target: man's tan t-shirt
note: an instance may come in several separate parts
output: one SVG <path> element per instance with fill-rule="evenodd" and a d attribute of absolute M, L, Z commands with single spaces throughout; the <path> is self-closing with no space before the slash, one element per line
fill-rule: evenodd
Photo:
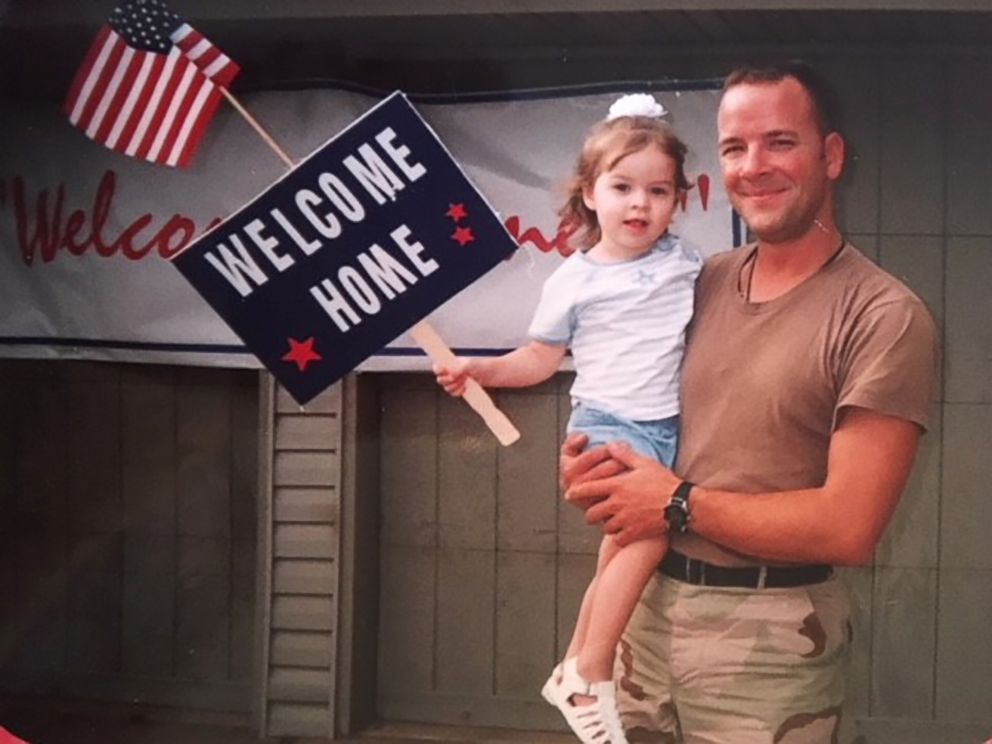
<path fill-rule="evenodd" d="M 738 286 L 741 269 L 754 249 L 739 249 L 709 259 L 698 281 L 696 305 L 682 375 L 682 422 L 676 473 L 701 486 L 747 493 L 818 487 L 825 482 L 829 442 L 840 407 L 858 406 L 926 425 L 936 366 L 936 329 L 924 304 L 905 286 L 848 245 L 819 272 L 777 299 L 758 304 L 747 303 Z"/>

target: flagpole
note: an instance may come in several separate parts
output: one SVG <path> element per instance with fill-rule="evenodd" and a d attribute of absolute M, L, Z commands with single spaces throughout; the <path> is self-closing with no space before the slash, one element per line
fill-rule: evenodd
<path fill-rule="evenodd" d="M 483 420 L 502 445 L 508 446 L 520 439 L 520 433 L 505 414 L 496 407 L 488 393 L 474 380 L 469 378 L 463 398 Z M 420 321 L 410 330 L 410 334 L 434 362 L 442 364 L 449 364 L 455 360 L 455 355 L 431 325 L 425 321 Z M 224 86 L 218 86 L 225 97 L 255 130 L 269 146 L 291 170 L 295 165 L 292 159 L 285 153 L 268 133 L 247 111 Z"/>
<path fill-rule="evenodd" d="M 271 136 L 249 113 L 231 93 L 223 86 L 218 86 L 222 93 L 232 105 L 256 131 L 269 146 L 286 165 L 290 169 L 294 168 L 295 162 L 279 146 Z"/>

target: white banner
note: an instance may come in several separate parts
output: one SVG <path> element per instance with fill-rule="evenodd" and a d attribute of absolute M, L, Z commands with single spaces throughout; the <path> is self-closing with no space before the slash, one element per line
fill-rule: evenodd
<path fill-rule="evenodd" d="M 259 366 L 238 339 L 166 259 L 215 222 L 232 213 L 285 173 L 285 167 L 231 108 L 219 112 L 190 169 L 179 171 L 133 160 L 93 144 L 67 123 L 57 104 L 24 106 L 0 120 L 0 136 L 5 145 L 0 155 L 0 357 L 80 358 L 247 367 Z M 461 353 L 495 354 L 521 344 L 542 283 L 568 250 L 556 238 L 561 187 L 570 174 L 585 135 L 623 89 L 607 92 L 561 93 L 479 102 L 414 102 L 522 246 L 512 257 L 437 310 L 429 319 L 451 346 Z M 718 172 L 715 123 L 719 91 L 708 86 L 700 90 L 657 89 L 652 91 L 671 113 L 670 120 L 689 146 L 688 172 L 700 182 L 676 218 L 674 231 L 710 254 L 733 245 L 732 215 Z M 293 157 L 305 157 L 378 101 L 367 96 L 343 91 L 309 90 L 249 95 L 242 102 Z M 428 362 L 405 334 L 362 365 L 361 369 L 424 369 Z"/>

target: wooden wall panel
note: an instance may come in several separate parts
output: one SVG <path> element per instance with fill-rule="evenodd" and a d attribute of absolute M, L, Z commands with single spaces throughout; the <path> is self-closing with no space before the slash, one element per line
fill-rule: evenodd
<path fill-rule="evenodd" d="M 275 564 L 273 576 L 273 591 L 279 594 L 305 594 L 330 595 L 335 593 L 337 577 L 336 567 L 332 561 L 326 560 L 282 560 Z"/>
<path fill-rule="evenodd" d="M 491 550 L 442 549 L 437 556 L 437 627 L 434 648 L 436 659 L 435 689 L 440 692 L 488 696 L 493 692 L 493 664 L 495 640 L 495 616 L 494 597 L 495 553 Z"/>
<path fill-rule="evenodd" d="M 987 290 L 992 284 L 992 236 L 978 237 L 948 237 L 946 256 L 947 270 L 946 322 L 944 354 L 946 400 L 951 403 L 992 403 L 992 323 L 987 322 L 992 315 L 992 294 Z"/>
<path fill-rule="evenodd" d="M 937 599 L 937 571 L 933 569 L 907 569 L 876 567 L 873 602 L 876 610 L 873 621 L 872 658 L 872 716 L 893 718 L 931 718 L 933 714 L 933 688 L 935 656 L 935 630 Z"/>
<path fill-rule="evenodd" d="M 77 376 L 66 385 L 67 463 L 69 528 L 72 533 L 104 532 L 121 532 L 122 521 L 120 453 L 121 443 L 120 394 L 119 374 L 114 366 L 109 366 L 113 373 L 93 376 L 91 367 L 83 367 L 91 373 Z M 97 368 L 109 365 L 92 365 Z"/>
<path fill-rule="evenodd" d="M 327 453 L 317 452 L 280 451 L 275 453 L 274 466 L 274 485 L 279 486 L 329 486 L 334 484 L 338 481 L 340 476 L 338 463 L 336 458 L 328 457 Z"/>
<path fill-rule="evenodd" d="M 923 57 L 913 59 L 902 57 L 883 61 L 881 69 L 881 130 L 880 175 L 881 179 L 880 232 L 887 234 L 918 234 L 941 235 L 944 225 L 944 195 L 941 187 L 944 155 L 943 121 L 944 109 L 933 102 L 943 100 L 944 68 L 939 60 Z"/>
<path fill-rule="evenodd" d="M 383 385 L 381 396 L 381 444 L 382 510 L 381 539 L 387 545 L 435 546 L 437 538 L 437 464 L 431 443 L 437 441 L 436 405 L 437 395 L 434 384 L 427 380 L 414 381 L 407 375 Z"/>
<path fill-rule="evenodd" d="M 494 693 L 498 696 L 519 699 L 535 698 L 557 660 L 555 652 L 555 635 L 556 558 L 553 553 L 541 552 L 501 551 L 496 554 L 497 566 L 496 592 L 495 681 Z"/>
<path fill-rule="evenodd" d="M 231 489 L 230 468 L 230 395 L 225 387 L 208 384 L 197 370 L 185 370 L 177 379 L 176 398 L 176 482 L 177 530 L 180 535 L 202 537 L 230 536 L 231 521 L 230 494 Z"/>
<path fill-rule="evenodd" d="M 0 359 L 0 536 L 7 538 L 2 542 L 9 542 L 12 536 L 16 513 L 16 490 L 13 475 L 17 458 L 15 428 L 10 424 L 19 418 L 21 380 L 17 372 L 22 363 Z M 4 620 L 0 616 L 0 624 Z"/>
<path fill-rule="evenodd" d="M 939 529 L 934 528 L 939 522 L 941 504 L 941 491 L 940 484 L 942 460 L 941 443 L 943 431 L 941 406 L 933 405 L 931 413 L 931 421 L 928 431 L 921 441 L 910 479 L 875 554 L 875 564 L 881 566 L 916 568 L 936 568 L 938 564 Z"/>
<path fill-rule="evenodd" d="M 383 544 L 381 548 L 379 616 L 378 681 L 380 697 L 401 696 L 407 693 L 430 693 L 434 688 L 436 592 L 436 557 L 433 547 L 411 547 Z"/>
<path fill-rule="evenodd" d="M 14 479 L 19 530 L 40 530 L 61 535 L 67 527 L 68 514 L 66 499 L 68 488 L 66 460 L 69 441 L 66 416 L 67 402 L 63 375 L 51 371 L 38 377 L 34 384 L 25 385 L 20 403 L 19 416 L 11 423 L 17 445 Z"/>
<path fill-rule="evenodd" d="M 121 402 L 121 468 L 124 524 L 128 535 L 174 535 L 176 530 L 176 440 L 175 389 L 170 375 L 161 373 L 154 376 L 145 367 L 129 368 L 122 373 Z"/>
<path fill-rule="evenodd" d="M 309 703 L 328 703 L 331 689 L 331 676 L 329 671 L 287 667 L 275 669 L 271 672 L 269 682 L 270 699 L 274 701 L 285 701 Z"/>
<path fill-rule="evenodd" d="M 175 669 L 176 574 L 177 546 L 175 535 L 139 534 L 126 535 L 124 550 L 124 570 L 122 578 L 122 671 L 129 674 L 153 677 L 171 677 Z"/>
<path fill-rule="evenodd" d="M 17 589 L 12 607 L 17 608 L 19 631 L 17 645 L 10 657 L 10 665 L 16 674 L 39 675 L 43 678 L 50 678 L 58 674 L 65 661 L 67 624 L 68 518 L 67 500 L 68 486 L 66 455 L 68 444 L 65 377 L 61 370 L 49 369 L 23 388 L 18 417 L 10 423 L 15 432 L 17 455 L 13 476 L 16 490 L 16 513 L 13 539 L 16 547 Z"/>
<path fill-rule="evenodd" d="M 337 501 L 334 497 L 335 491 L 330 488 L 281 488 L 274 496 L 274 519 L 278 522 L 317 523 L 336 523 L 338 519 Z"/>
<path fill-rule="evenodd" d="M 596 555 L 583 553 L 573 554 L 563 553 L 558 556 L 558 566 L 555 621 L 556 631 L 556 652 L 553 660 L 555 664 L 563 658 L 571 640 L 584 594 L 595 573 L 596 563 Z"/>
<path fill-rule="evenodd" d="M 179 676 L 195 679 L 222 680 L 227 678 L 230 635 L 230 608 L 231 542 L 229 538 L 179 536 L 178 543 L 176 597 L 176 671 Z"/>
<path fill-rule="evenodd" d="M 822 68 L 844 102 L 847 115 L 843 122 L 847 156 L 838 199 L 838 214 L 848 235 L 876 233 L 879 225 L 880 187 L 879 158 L 881 145 L 880 126 L 881 121 L 879 93 L 881 73 L 878 67 L 865 64 L 864 60 L 855 58 L 832 58 L 824 62 Z"/>
<path fill-rule="evenodd" d="M 949 404 L 945 407 L 942 494 L 942 504 L 940 526 L 941 539 L 940 566 L 942 570 L 971 569 L 992 570 L 992 551 L 988 551 L 988 525 L 992 524 L 992 501 L 989 497 L 989 487 L 992 471 L 992 405 L 960 404 Z"/>
<path fill-rule="evenodd" d="M 65 669 L 82 675 L 100 673 L 110 675 L 121 672 L 123 534 L 119 531 L 82 533 L 71 540 L 69 563 L 71 572 L 67 588 L 67 617 L 71 619 L 67 626 Z"/>
<path fill-rule="evenodd" d="M 259 481 L 258 454 L 260 442 L 257 375 L 251 374 L 235 378 L 229 388 L 230 402 L 229 433 L 230 445 L 230 529 L 233 538 L 254 546 L 256 541 Z"/>
<path fill-rule="evenodd" d="M 335 385 L 321 393 L 304 406 L 300 407 L 283 388 L 277 387 L 275 393 L 275 412 L 279 414 L 304 414 L 313 415 L 330 414 L 337 415 L 341 409 L 341 385 Z"/>
<path fill-rule="evenodd" d="M 268 722 L 273 735 L 282 736 L 298 736 L 305 737 L 312 736 L 315 731 L 319 732 L 328 730 L 329 722 L 327 707 L 323 704 L 307 704 L 275 702 L 269 707 Z"/>
<path fill-rule="evenodd" d="M 276 525 L 274 532 L 274 553 L 277 558 L 319 558 L 327 560 L 333 560 L 337 553 L 338 542 L 335 534 L 330 534 L 326 525 L 285 523 Z"/>
<path fill-rule="evenodd" d="M 557 478 L 559 441 L 558 433 L 556 380 L 551 380 L 538 387 L 517 393 L 505 392 L 498 398 L 502 408 L 521 432 L 521 439 L 510 448 L 500 447 L 494 482 L 498 485 L 498 513 L 496 518 L 499 550 L 521 550 L 555 553 L 558 542 L 557 530 L 558 494 Z M 486 429 L 486 434 L 491 441 L 496 441 Z M 475 415 L 477 427 L 482 422 Z"/>
<path fill-rule="evenodd" d="M 288 667 L 312 667 L 329 669 L 333 658 L 326 634 L 317 632 L 291 631 L 282 630 L 272 632 L 272 662 L 277 665 Z"/>
<path fill-rule="evenodd" d="M 992 636 L 989 632 L 989 620 L 992 616 L 992 572 L 985 570 L 954 569 L 941 572 L 939 594 L 937 675 L 935 687 L 937 720 L 950 722 L 961 721 L 986 724 L 985 732 L 992 731 L 992 687 L 982 682 L 989 679 L 992 668 Z"/>
<path fill-rule="evenodd" d="M 337 450 L 340 445 L 340 427 L 336 416 L 311 416 L 283 415 L 276 420 L 275 433 L 275 447 L 280 450 L 311 450 L 318 451 Z"/>
<path fill-rule="evenodd" d="M 964 59 L 950 62 L 946 90 L 948 103 L 947 114 L 947 158 L 944 170 L 947 180 L 947 232 L 952 235 L 992 235 L 992 212 L 989 208 L 992 179 L 992 144 L 988 137 L 989 123 L 992 119 L 992 102 L 986 92 L 992 85 L 992 64 L 986 59 Z"/>
<path fill-rule="evenodd" d="M 850 593 L 852 643 L 849 661 L 846 711 L 848 716 L 867 717 L 870 712 L 871 678 L 872 620 L 874 570 L 870 567 L 840 569 L 840 574 Z"/>
<path fill-rule="evenodd" d="M 261 456 L 267 467 L 263 468 L 263 495 L 272 506 L 263 513 L 260 524 L 268 543 L 261 567 L 265 623 L 260 648 L 260 731 L 274 735 L 330 736 L 334 722 L 340 536 L 341 416 L 340 384 L 321 394 L 305 407 L 297 406 L 266 374 L 263 385 Z"/>
<path fill-rule="evenodd" d="M 254 378 L 241 372 L 93 363 L 28 361 L 2 365 L 16 379 L 4 388 L 17 394 L 17 405 L 0 416 L 0 464 L 7 455 L 3 444 L 13 441 L 12 469 L 0 472 L 2 498 L 10 500 L 0 525 L 7 561 L 0 582 L 7 589 L 0 627 L 0 689 L 111 700 L 126 700 L 218 710 L 247 709 L 245 680 L 250 676 L 254 605 L 255 447 L 245 454 L 237 450 L 256 436 Z M 237 524 L 238 540 L 232 542 L 232 524 Z M 243 388 L 237 397 L 228 392 L 239 385 Z"/>
<path fill-rule="evenodd" d="M 336 620 L 332 598 L 316 596 L 276 595 L 273 600 L 272 607 L 272 628 L 276 629 L 322 631 L 329 632 L 333 630 Z"/>
<path fill-rule="evenodd" d="M 499 445 L 482 425 L 478 416 L 462 401 L 443 396 L 437 399 L 438 429 L 446 434 L 438 440 L 436 455 L 429 458 L 437 462 L 437 538 L 439 548 L 492 550 L 495 544 L 496 482 L 492 479 L 480 479 L 479 473 L 491 473 L 494 469 Z"/>
<path fill-rule="evenodd" d="M 253 673 L 256 626 L 257 544 L 253 534 L 252 538 L 240 538 L 232 540 L 231 586 L 229 660 L 228 677 L 232 679 L 251 680 Z"/>

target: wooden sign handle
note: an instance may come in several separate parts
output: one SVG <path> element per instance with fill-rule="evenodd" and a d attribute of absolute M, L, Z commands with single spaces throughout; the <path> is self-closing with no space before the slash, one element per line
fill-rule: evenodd
<path fill-rule="evenodd" d="M 497 408 L 488 394 L 474 379 L 468 378 L 463 398 L 481 417 L 503 446 L 507 446 L 517 441 L 520 437 L 520 433 L 502 411 Z M 422 321 L 409 330 L 413 338 L 436 363 L 451 365 L 456 358 L 452 351 L 429 323 Z"/>

